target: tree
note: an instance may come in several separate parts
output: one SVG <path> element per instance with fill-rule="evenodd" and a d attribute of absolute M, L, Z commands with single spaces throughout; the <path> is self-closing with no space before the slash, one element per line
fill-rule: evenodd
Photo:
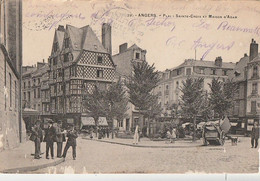
<path fill-rule="evenodd" d="M 214 111 L 215 115 L 214 116 L 218 118 L 223 118 L 227 113 L 230 109 L 232 106 L 234 97 L 238 90 L 238 87 L 236 83 L 231 80 L 227 80 L 226 82 L 222 82 L 217 79 L 214 78 L 211 84 L 209 84 L 211 90 L 209 100 L 210 106 Z"/>
<path fill-rule="evenodd" d="M 128 100 L 126 96 L 126 91 L 123 84 L 121 80 L 119 79 L 118 81 L 111 84 L 109 88 L 105 94 L 105 98 L 108 106 L 106 110 L 107 117 L 112 123 L 112 139 L 113 137 L 113 131 L 114 127 L 113 123 L 113 119 L 115 119 L 119 121 L 121 121 L 127 116 L 126 112 L 128 109 L 127 104 L 128 106 Z"/>
<path fill-rule="evenodd" d="M 211 112 L 209 100 L 208 94 L 209 93 L 205 92 L 202 100 L 201 108 L 200 113 L 201 111 L 200 115 L 201 113 L 200 117 L 205 121 L 208 121 L 210 118 L 212 113 Z"/>
<path fill-rule="evenodd" d="M 182 109 L 181 114 L 183 118 L 185 118 L 191 122 L 193 122 L 193 129 L 194 127 L 193 134 L 193 141 L 195 141 L 196 135 L 196 117 L 204 111 L 203 107 L 204 101 L 204 95 L 203 88 L 202 83 L 203 85 L 204 79 L 202 78 L 191 79 L 190 77 L 185 80 L 187 81 L 182 81 L 183 86 L 181 87 L 181 91 L 183 94 L 181 95 L 180 104 Z"/>
<path fill-rule="evenodd" d="M 98 123 L 98 121 L 99 117 L 103 117 L 106 116 L 107 103 L 105 100 L 105 98 L 104 91 L 103 91 L 99 89 L 98 88 L 96 84 L 92 92 L 88 91 L 86 91 L 86 95 L 84 97 L 83 101 L 83 105 L 86 109 L 88 112 L 90 116 L 94 118 L 96 127 L 97 127 Z"/>
<path fill-rule="evenodd" d="M 167 110 L 170 110 L 171 112 L 170 116 L 174 119 L 178 118 L 180 113 L 179 109 L 177 108 L 179 108 L 179 104 L 174 103 L 172 104 L 168 107 L 167 106 Z"/>
<path fill-rule="evenodd" d="M 129 101 L 139 110 L 140 114 L 145 115 L 143 116 L 151 115 L 154 115 L 155 111 L 154 107 L 158 105 L 157 99 L 157 95 L 153 95 L 152 92 L 159 82 L 159 76 L 158 71 L 155 71 L 154 63 L 153 65 L 149 65 L 146 61 L 141 61 L 143 62 L 134 63 L 133 66 L 133 75 L 130 76 L 126 84 L 126 85 L 128 89 L 129 97 Z M 150 120 L 149 116 L 148 117 L 148 124 Z"/>

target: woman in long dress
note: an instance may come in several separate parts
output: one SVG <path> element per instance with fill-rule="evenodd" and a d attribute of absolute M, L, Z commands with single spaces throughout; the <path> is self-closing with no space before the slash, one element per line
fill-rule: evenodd
<path fill-rule="evenodd" d="M 177 135 L 176 134 L 176 130 L 177 129 L 173 128 L 172 133 L 172 139 L 173 141 L 171 142 L 175 142 Z"/>
<path fill-rule="evenodd" d="M 133 144 L 138 144 L 139 138 L 139 127 L 137 124 L 136 127 L 134 135 L 134 140 Z"/>

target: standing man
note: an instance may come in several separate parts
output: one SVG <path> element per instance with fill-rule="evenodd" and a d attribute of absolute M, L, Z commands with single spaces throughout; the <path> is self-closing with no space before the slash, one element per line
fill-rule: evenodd
<path fill-rule="evenodd" d="M 67 152 L 71 145 L 72 147 L 72 152 L 73 160 L 77 159 L 76 158 L 76 139 L 78 136 L 76 131 L 73 126 L 74 125 L 69 125 L 69 129 L 67 135 L 68 139 L 67 140 L 66 145 L 63 152 L 63 158 L 67 158 L 66 157 Z"/>
<path fill-rule="evenodd" d="M 52 159 L 54 159 L 54 151 L 53 146 L 56 136 L 56 131 L 54 127 L 53 126 L 53 122 L 51 119 L 49 122 L 49 125 L 45 133 L 44 143 L 45 141 L 46 143 L 46 159 L 49 159 L 49 148 L 50 150 Z"/>
<path fill-rule="evenodd" d="M 63 141 L 67 141 L 65 140 L 65 136 L 63 132 L 64 130 L 62 128 L 62 121 L 60 120 L 58 120 L 56 129 L 56 133 L 57 149 L 57 157 L 60 158 L 62 157 L 62 151 Z"/>
<path fill-rule="evenodd" d="M 251 143 L 252 147 L 250 148 L 254 148 L 254 145 L 256 149 L 258 145 L 259 133 L 259 127 L 258 122 L 254 122 L 254 125 L 252 129 L 251 138 Z"/>
<path fill-rule="evenodd" d="M 42 130 L 40 126 L 41 125 L 41 121 L 39 120 L 37 120 L 34 127 L 32 129 L 32 134 L 30 138 L 31 141 L 34 141 L 35 145 L 35 152 L 34 157 L 35 159 L 39 159 L 41 158 L 40 155 L 41 154 L 40 151 L 40 145 L 42 141 L 43 137 Z"/>

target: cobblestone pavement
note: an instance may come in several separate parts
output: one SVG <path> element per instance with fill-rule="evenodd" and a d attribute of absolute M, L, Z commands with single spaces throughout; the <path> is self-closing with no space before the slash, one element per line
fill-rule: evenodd
<path fill-rule="evenodd" d="M 51 167 L 33 172 L 36 173 L 188 173 L 258 173 L 259 165 L 259 150 L 251 148 L 250 143 L 250 138 L 242 137 L 236 146 L 231 146 L 231 142 L 227 142 L 224 146 L 205 146 L 189 148 L 149 148 L 133 147 L 86 140 L 79 138 L 77 144 L 77 159 L 73 161 L 71 147 L 67 155 L 66 161 L 55 167 Z"/>

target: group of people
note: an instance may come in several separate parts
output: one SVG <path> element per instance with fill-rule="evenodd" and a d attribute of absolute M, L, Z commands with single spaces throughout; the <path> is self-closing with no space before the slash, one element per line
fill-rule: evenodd
<path fill-rule="evenodd" d="M 107 137 L 108 139 L 109 137 L 109 129 L 107 128 L 102 127 L 98 129 L 99 136 L 98 137 L 99 139 Z"/>
<path fill-rule="evenodd" d="M 34 127 L 32 129 L 32 133 L 30 137 L 30 141 L 34 141 L 35 145 L 35 151 L 34 158 L 36 159 L 40 159 L 41 157 L 41 153 L 40 148 L 41 142 L 46 142 L 46 159 L 49 159 L 49 153 L 50 151 L 51 158 L 54 159 L 54 142 L 58 143 L 57 144 L 57 157 L 60 158 L 65 158 L 68 150 L 71 146 L 72 148 L 72 154 L 74 161 L 76 158 L 76 139 L 78 136 L 77 131 L 75 130 L 73 125 L 69 125 L 68 130 L 66 130 L 62 129 L 62 122 L 58 121 L 56 125 L 56 122 L 54 127 L 54 123 L 51 119 L 48 123 L 48 128 L 44 131 L 45 133 L 43 136 L 43 131 L 41 127 L 41 121 L 37 120 Z M 66 142 L 66 143 L 65 147 L 62 155 L 62 152 L 63 142 L 65 142 Z M 67 135 L 67 143 L 66 139 L 65 135 Z"/>
<path fill-rule="evenodd" d="M 173 128 L 172 130 L 172 134 L 169 129 L 167 132 L 167 138 L 170 139 L 170 143 L 173 143 L 176 139 L 177 137 L 176 132 L 177 132 L 176 128 Z"/>

